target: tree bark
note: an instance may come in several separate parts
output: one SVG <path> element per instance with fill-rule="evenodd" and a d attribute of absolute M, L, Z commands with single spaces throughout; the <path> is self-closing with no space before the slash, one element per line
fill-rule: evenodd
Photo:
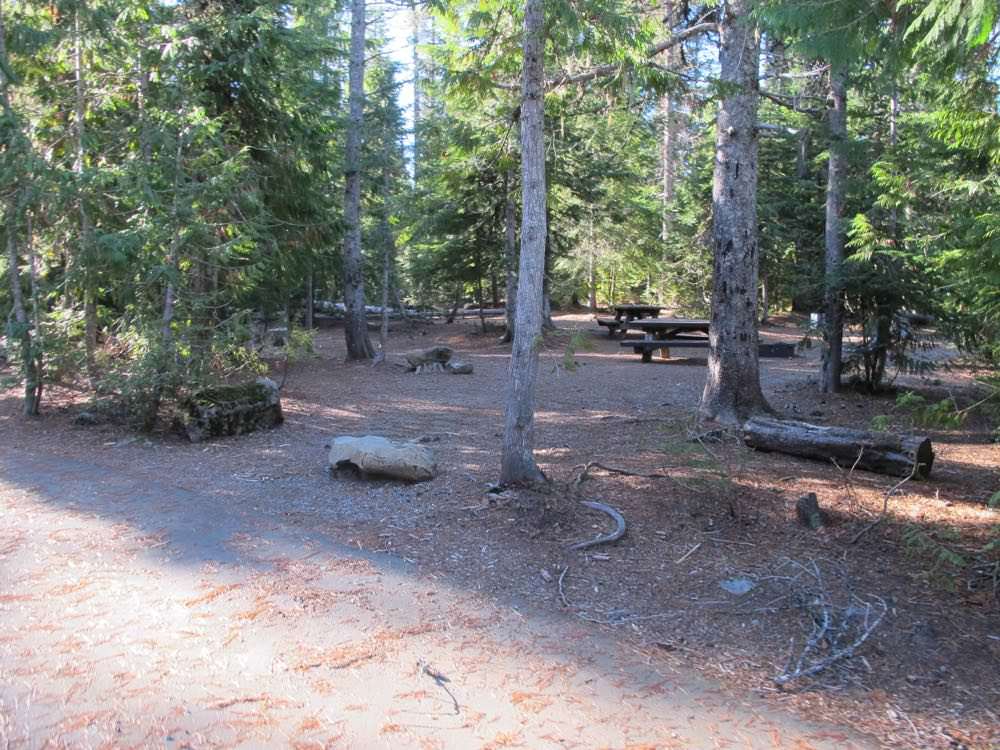
<path fill-rule="evenodd" d="M 846 182 L 847 159 L 845 151 L 847 138 L 846 93 L 846 73 L 840 65 L 832 65 L 830 72 L 829 150 L 825 232 L 824 343 L 820 381 L 820 392 L 835 393 L 841 388 L 844 304 L 843 278 L 844 240 L 842 229 L 842 220 Z"/>
<path fill-rule="evenodd" d="M 713 240 L 714 262 L 708 374 L 700 409 L 702 415 L 724 423 L 740 423 L 752 414 L 769 409 L 760 388 L 757 333 L 758 253 L 756 194 L 757 184 L 757 121 L 759 50 L 757 32 L 750 15 L 751 8 L 749 0 L 730 0 L 721 10 L 719 60 L 721 81 L 737 88 L 720 102 L 716 126 L 716 153 L 713 183 Z"/>
<path fill-rule="evenodd" d="M 743 437 L 747 445 L 757 450 L 778 452 L 811 458 L 827 462 L 834 460 L 842 468 L 858 467 L 864 470 L 906 477 L 925 478 L 930 474 L 934 458 L 931 441 L 924 436 L 903 436 L 837 427 L 820 426 L 798 421 L 787 421 L 758 417 L 747 421 L 742 427 Z"/>
<path fill-rule="evenodd" d="M 517 246 L 516 211 L 513 193 L 514 189 L 514 176 L 509 170 L 505 176 L 505 203 L 504 212 L 505 234 L 504 240 L 505 262 L 505 304 L 506 330 L 501 342 L 506 343 L 513 341 L 515 326 L 517 286 L 517 265 L 518 261 Z"/>
<path fill-rule="evenodd" d="M 547 230 L 544 130 L 544 0 L 525 0 L 522 97 L 520 118 L 522 165 L 522 224 L 515 327 L 505 407 L 505 429 L 502 450 L 500 484 L 533 484 L 546 479 L 534 460 L 534 403 L 539 364 L 539 352 L 542 342 L 542 296 Z"/>
<path fill-rule="evenodd" d="M 345 239 L 343 263 L 345 318 L 345 335 L 348 360 L 367 360 L 373 358 L 374 350 L 368 334 L 364 285 L 360 214 L 361 192 L 360 176 L 362 131 L 364 126 L 364 96 L 365 36 L 365 0 L 352 0 L 349 76 L 349 113 L 346 150 L 345 218 L 347 226 Z"/>

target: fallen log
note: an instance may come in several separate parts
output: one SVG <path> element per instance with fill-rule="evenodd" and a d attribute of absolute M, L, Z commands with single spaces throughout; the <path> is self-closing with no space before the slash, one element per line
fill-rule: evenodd
<path fill-rule="evenodd" d="M 826 461 L 834 460 L 841 467 L 855 467 L 869 471 L 904 477 L 925 478 L 930 475 L 934 457 L 930 439 L 922 436 L 903 436 L 887 433 L 817 425 L 796 421 L 757 417 L 746 421 L 742 428 L 744 443 L 755 450 L 778 452 Z"/>

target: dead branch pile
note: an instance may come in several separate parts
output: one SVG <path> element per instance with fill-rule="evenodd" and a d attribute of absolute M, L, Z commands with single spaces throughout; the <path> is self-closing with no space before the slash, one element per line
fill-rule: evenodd
<path fill-rule="evenodd" d="M 791 609 L 800 613 L 802 636 L 791 638 L 789 655 L 784 667 L 773 679 L 776 685 L 782 686 L 804 678 L 814 677 L 834 667 L 846 668 L 849 662 L 884 620 L 888 608 L 884 599 L 874 594 L 860 594 L 854 590 L 843 568 L 834 562 L 810 560 L 804 562 L 785 558 L 767 575 L 753 577 L 757 585 L 753 599 L 759 601 L 766 597 L 766 606 L 750 607 L 743 612 L 774 612 Z"/>

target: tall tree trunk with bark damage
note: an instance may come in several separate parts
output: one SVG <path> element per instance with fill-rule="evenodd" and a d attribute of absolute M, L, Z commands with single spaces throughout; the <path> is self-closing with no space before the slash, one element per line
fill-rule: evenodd
<path fill-rule="evenodd" d="M 841 381 L 844 314 L 843 285 L 844 238 L 841 225 L 844 205 L 847 165 L 847 120 L 846 113 L 847 91 L 847 77 L 842 65 L 832 65 L 830 72 L 829 151 L 825 233 L 824 336 L 820 391 L 826 393 L 835 393 L 840 389 Z"/>
<path fill-rule="evenodd" d="M 758 297 L 757 178 L 757 128 L 759 43 L 749 0 L 729 0 L 721 9 L 719 59 L 721 81 L 734 88 L 720 103 L 716 125 L 716 153 L 713 183 L 713 240 L 714 264 L 708 373 L 700 410 L 703 416 L 725 423 L 740 423 L 750 415 L 767 409 L 759 379 L 757 316 Z"/>
<path fill-rule="evenodd" d="M 365 0 L 352 0 L 349 76 L 349 113 L 346 150 L 345 216 L 347 227 L 345 239 L 343 262 L 345 317 L 345 333 L 348 360 L 367 360 L 373 358 L 374 350 L 368 334 L 364 285 L 360 214 L 361 186 L 360 178 L 364 99 L 365 35 Z"/>
<path fill-rule="evenodd" d="M 545 480 L 534 459 L 534 411 L 535 389 L 539 367 L 539 352 L 542 342 L 542 295 L 547 231 L 544 133 L 544 0 L 525 0 L 522 97 L 520 116 L 522 167 L 522 225 L 514 338 L 505 407 L 505 426 L 501 462 L 500 484 L 532 484 Z"/>
<path fill-rule="evenodd" d="M 513 341 L 515 326 L 517 286 L 517 247 L 516 208 L 514 200 L 514 176 L 509 169 L 505 176 L 505 200 L 504 213 L 505 233 L 504 240 L 505 262 L 505 306 L 506 330 L 502 339 L 503 344 Z"/>

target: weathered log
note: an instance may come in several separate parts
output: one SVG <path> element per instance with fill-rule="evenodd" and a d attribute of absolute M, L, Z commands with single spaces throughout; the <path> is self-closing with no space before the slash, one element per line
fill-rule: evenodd
<path fill-rule="evenodd" d="M 827 461 L 834 460 L 842 467 L 856 467 L 864 470 L 904 477 L 925 478 L 930 475 L 934 457 L 930 439 L 922 436 L 903 436 L 887 433 L 817 425 L 796 421 L 758 417 L 748 420 L 742 427 L 743 439 L 749 447 L 762 451 L 773 451 Z"/>

